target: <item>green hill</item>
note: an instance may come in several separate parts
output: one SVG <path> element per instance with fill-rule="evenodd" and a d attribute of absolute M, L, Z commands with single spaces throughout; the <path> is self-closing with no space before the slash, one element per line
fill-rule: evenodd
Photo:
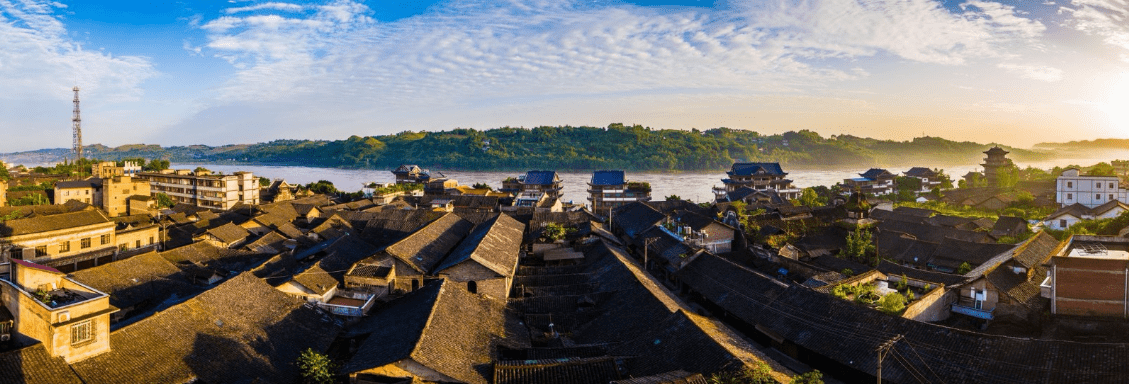
<path fill-rule="evenodd" d="M 933 166 L 979 163 L 989 145 L 970 142 L 958 142 L 932 137 L 917 138 L 911 141 L 889 141 L 845 135 L 825 137 L 808 130 L 772 135 L 761 135 L 753 131 L 724 128 L 703 130 L 658 130 L 647 127 L 612 124 L 607 127 L 540 127 L 529 129 L 506 127 L 487 130 L 462 129 L 434 132 L 403 132 L 391 135 L 362 137 L 354 136 L 344 140 L 280 140 L 255 144 L 227 145 L 215 147 L 200 145 L 166 147 L 138 144 L 112 148 L 100 145 L 86 146 L 87 157 L 114 160 L 133 157 L 162 158 L 175 162 L 207 162 L 385 169 L 404 163 L 413 163 L 436 169 L 454 169 L 471 171 L 545 169 L 571 170 L 620 169 L 635 171 L 682 171 L 727 169 L 734 161 L 771 161 L 794 167 L 845 166 Z M 15 163 L 22 156 L 57 157 L 57 161 L 70 154 L 65 148 L 2 155 Z M 1016 161 L 1037 161 L 1051 158 L 1050 153 L 1006 147 Z"/>

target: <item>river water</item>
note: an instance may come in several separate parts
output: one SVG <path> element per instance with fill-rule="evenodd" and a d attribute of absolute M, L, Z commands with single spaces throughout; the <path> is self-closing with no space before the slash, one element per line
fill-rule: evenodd
<path fill-rule="evenodd" d="M 394 182 L 394 175 L 388 170 L 366 170 L 302 167 L 298 166 L 226 165 L 185 163 L 175 163 L 172 168 L 183 169 L 193 169 L 198 166 L 225 173 L 248 171 L 255 175 L 273 179 L 281 178 L 292 184 L 303 184 L 324 180 L 332 182 L 340 191 L 357 191 L 370 182 L 385 183 Z M 653 199 L 661 200 L 670 195 L 676 195 L 697 202 L 713 201 L 712 187 L 723 185 L 720 180 L 726 176 L 725 171 L 704 171 L 676 173 L 644 172 L 627 172 L 628 180 L 650 182 Z M 863 168 L 837 169 L 792 169 L 785 167 L 796 187 L 802 188 L 821 185 L 829 186 L 867 171 Z M 563 186 L 563 200 L 586 204 L 588 182 L 592 174 L 588 172 L 559 172 Z M 503 179 L 519 174 L 514 172 L 485 172 L 443 171 L 443 175 L 456 180 L 462 185 L 485 183 L 496 189 L 500 187 Z M 1089 165 L 1112 159 L 1059 159 L 1034 163 L 1017 163 L 1021 167 L 1031 166 L 1045 169 L 1072 164 Z M 980 166 L 971 164 L 942 166 L 923 164 L 930 167 L 943 169 L 954 181 L 970 171 L 980 171 Z M 911 167 L 886 167 L 889 171 L 900 174 Z"/>

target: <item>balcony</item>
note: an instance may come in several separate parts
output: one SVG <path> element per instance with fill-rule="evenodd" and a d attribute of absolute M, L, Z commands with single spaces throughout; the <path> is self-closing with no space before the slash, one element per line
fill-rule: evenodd
<path fill-rule="evenodd" d="M 974 302 L 965 298 L 963 298 L 957 303 L 952 304 L 951 309 L 952 312 L 986 320 L 990 320 L 993 319 L 993 310 L 978 309 L 974 307 Z"/>

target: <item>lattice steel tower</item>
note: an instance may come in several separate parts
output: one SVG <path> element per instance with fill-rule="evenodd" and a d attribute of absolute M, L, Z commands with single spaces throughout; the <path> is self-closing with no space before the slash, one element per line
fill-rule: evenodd
<path fill-rule="evenodd" d="M 75 160 L 83 158 L 82 151 L 82 146 L 81 123 L 79 103 L 79 87 L 75 86 L 73 89 L 74 93 L 74 108 L 72 122 L 73 120 L 73 151 L 75 155 Z"/>

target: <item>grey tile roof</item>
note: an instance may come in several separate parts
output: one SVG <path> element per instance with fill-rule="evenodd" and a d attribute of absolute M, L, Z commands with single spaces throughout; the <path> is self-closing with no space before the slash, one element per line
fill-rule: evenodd
<path fill-rule="evenodd" d="M 421 274 L 427 274 L 431 272 L 468 232 L 472 227 L 471 223 L 452 213 L 449 213 L 432 222 L 415 232 L 385 248 L 385 252 L 410 266 Z"/>
<path fill-rule="evenodd" d="M 183 275 L 182 270 L 155 252 L 149 252 L 140 255 L 72 273 L 71 276 L 77 281 L 110 295 L 110 304 L 120 308 L 127 308 L 147 304 L 156 304 L 167 299 L 173 295 L 183 298 L 201 292 L 203 289 L 190 283 Z"/>
<path fill-rule="evenodd" d="M 47 232 L 72 228 L 76 228 L 101 224 L 113 224 L 100 210 L 89 210 L 56 214 L 52 215 L 30 217 L 8 220 L 0 223 L 0 236 L 15 236 Z"/>
<path fill-rule="evenodd" d="M 708 384 L 708 381 L 701 374 L 688 372 L 680 370 L 676 370 L 655 375 L 646 376 L 613 381 L 609 384 Z"/>
<path fill-rule="evenodd" d="M 158 383 L 198 381 L 212 383 L 290 382 L 298 380 L 299 371 L 293 363 L 307 347 L 317 351 L 325 351 L 340 329 L 327 315 L 300 300 L 278 291 L 249 273 L 243 273 L 194 298 L 111 333 L 111 351 L 73 364 L 73 368 L 87 383 Z"/>
<path fill-rule="evenodd" d="M 916 177 L 924 177 L 931 178 L 937 175 L 934 171 L 929 168 L 923 167 L 911 167 L 913 168 L 903 173 L 907 176 Z"/>
<path fill-rule="evenodd" d="M 884 176 L 889 177 L 893 177 L 894 175 L 885 169 L 876 168 L 872 168 L 863 173 L 859 174 L 861 177 L 873 180 L 877 180 L 880 177 Z"/>
<path fill-rule="evenodd" d="M 99 178 L 89 178 L 89 179 L 70 181 L 61 181 L 56 183 L 54 187 L 57 189 L 90 188 L 101 188 L 103 181 Z"/>
<path fill-rule="evenodd" d="M 229 244 L 245 240 L 246 238 L 250 236 L 250 232 L 240 226 L 230 223 L 228 223 L 215 228 L 209 229 L 206 233 L 218 239 L 225 244 Z"/>
<path fill-rule="evenodd" d="M 782 169 L 779 163 L 735 163 L 727 173 L 732 176 L 746 176 L 761 173 L 772 175 L 778 175 L 782 176 L 787 174 Z"/>
<path fill-rule="evenodd" d="M 634 202 L 618 208 L 613 211 L 611 219 L 614 225 L 613 229 L 617 232 L 621 231 L 629 237 L 634 237 L 661 222 L 667 217 L 663 214 L 647 205 L 639 202 Z"/>
<path fill-rule="evenodd" d="M 43 344 L 39 343 L 31 346 L 16 350 L 0 353 L 0 382 L 7 383 L 36 384 L 83 384 L 82 379 L 72 371 L 63 358 L 50 356 Z"/>
<path fill-rule="evenodd" d="M 499 361 L 494 364 L 493 377 L 493 384 L 573 384 L 606 383 L 619 378 L 616 360 L 609 356 L 584 358 L 574 357 L 561 358 Z"/>
<path fill-rule="evenodd" d="M 480 297 L 443 280 L 438 280 L 391 303 L 377 313 L 363 320 L 349 334 L 368 333 L 368 337 L 341 370 L 345 373 L 356 372 L 410 359 L 426 367 L 465 383 L 484 384 L 489 382 L 490 368 L 496 357 L 497 342 L 509 336 L 506 330 L 506 313 L 501 302 Z"/>
<path fill-rule="evenodd" d="M 511 277 L 517 266 L 525 225 L 508 216 L 497 214 L 494 218 L 475 227 L 450 254 L 431 273 L 437 274 L 460 263 L 472 260 L 496 273 L 500 276 Z M 465 278 L 451 276 L 457 280 L 465 280 Z"/>
<path fill-rule="evenodd" d="M 319 265 L 315 264 L 304 271 L 300 272 L 293 277 L 292 281 L 304 287 L 318 295 L 323 295 L 338 285 L 338 281 Z"/>
<path fill-rule="evenodd" d="M 928 381 L 1021 383 L 1040 382 L 1123 382 L 1129 379 L 1129 371 L 1109 368 L 1129 357 L 1129 344 L 1089 343 L 1015 338 L 977 333 L 891 316 L 804 288 L 776 282 L 770 278 L 718 258 L 701 257 L 676 274 L 691 290 L 700 294 L 709 302 L 745 324 L 755 324 L 807 350 L 869 375 L 873 375 L 876 368 L 875 347 L 896 335 L 903 335 L 904 339 L 894 344 L 898 353 L 906 356 L 916 368 L 929 367 Z M 883 364 L 883 377 L 893 382 L 919 382 L 912 373 L 900 364 Z"/>

